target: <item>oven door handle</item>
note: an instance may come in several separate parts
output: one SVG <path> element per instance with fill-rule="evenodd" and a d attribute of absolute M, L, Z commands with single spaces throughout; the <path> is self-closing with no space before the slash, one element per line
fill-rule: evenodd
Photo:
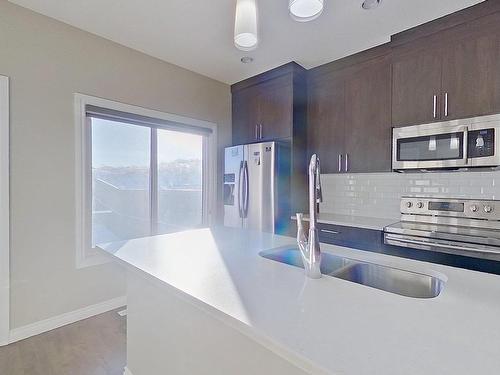
<path fill-rule="evenodd" d="M 385 234 L 385 239 L 391 242 L 386 243 L 397 245 L 397 243 L 402 244 L 410 244 L 428 246 L 432 247 L 458 250 L 474 252 L 479 252 L 493 254 L 500 254 L 500 248 L 497 250 L 493 250 L 487 247 L 472 247 L 450 244 L 446 244 L 438 242 L 430 241 L 417 240 L 411 239 L 396 235 L 392 235 L 388 233 Z"/>

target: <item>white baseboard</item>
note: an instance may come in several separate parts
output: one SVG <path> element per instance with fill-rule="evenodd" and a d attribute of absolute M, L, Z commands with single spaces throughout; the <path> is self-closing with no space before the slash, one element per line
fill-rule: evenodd
<path fill-rule="evenodd" d="M 10 333 L 9 328 L 9 293 L 10 289 L 8 286 L 4 287 L 0 285 L 0 346 L 8 345 L 9 341 L 9 337 Z"/>
<path fill-rule="evenodd" d="M 66 325 L 118 308 L 126 305 L 126 297 L 122 296 L 77 310 L 66 313 L 14 329 L 10 331 L 9 343 L 13 343 Z"/>
<path fill-rule="evenodd" d="M 126 367 L 125 366 L 123 375 L 133 375 L 131 371 Z"/>

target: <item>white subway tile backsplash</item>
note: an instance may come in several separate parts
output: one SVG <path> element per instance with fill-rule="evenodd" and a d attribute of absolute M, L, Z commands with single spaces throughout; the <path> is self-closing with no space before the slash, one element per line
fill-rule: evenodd
<path fill-rule="evenodd" d="M 415 185 L 420 186 L 426 186 L 430 185 L 431 181 L 427 179 L 428 180 L 415 180 Z"/>
<path fill-rule="evenodd" d="M 321 212 L 338 214 L 385 218 L 397 218 L 400 214 L 399 204 L 402 195 L 414 195 L 448 197 L 488 199 L 500 199 L 500 170 L 490 172 L 448 172 L 426 173 L 373 173 L 351 174 L 336 174 L 322 175 L 323 195 L 323 203 L 321 203 Z"/>
<path fill-rule="evenodd" d="M 423 190 L 424 193 L 434 193 L 436 194 L 440 192 L 440 189 L 437 187 L 424 187 Z"/>

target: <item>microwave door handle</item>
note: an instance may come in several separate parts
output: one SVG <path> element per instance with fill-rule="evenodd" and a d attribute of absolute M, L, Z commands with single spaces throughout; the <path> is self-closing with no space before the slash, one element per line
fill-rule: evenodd
<path fill-rule="evenodd" d="M 433 118 L 436 119 L 437 119 L 437 95 L 433 95 Z"/>
<path fill-rule="evenodd" d="M 463 131 L 463 161 L 464 165 L 467 165 L 468 163 L 468 127 L 465 127 Z"/>

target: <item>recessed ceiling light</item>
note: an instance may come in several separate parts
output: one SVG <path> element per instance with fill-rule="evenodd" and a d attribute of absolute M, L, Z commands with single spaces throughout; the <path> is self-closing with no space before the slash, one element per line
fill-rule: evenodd
<path fill-rule="evenodd" d="M 245 56 L 240 59 L 242 63 L 247 64 L 253 62 L 253 58 L 249 56 Z"/>
<path fill-rule="evenodd" d="M 362 8 L 366 10 L 374 9 L 375 8 L 379 6 L 382 0 L 364 0 L 362 4 Z"/>
<path fill-rule="evenodd" d="M 289 0 L 289 11 L 292 18 L 297 21 L 301 22 L 305 22 L 313 20 L 320 16 L 322 12 L 324 7 L 323 0 Z"/>

